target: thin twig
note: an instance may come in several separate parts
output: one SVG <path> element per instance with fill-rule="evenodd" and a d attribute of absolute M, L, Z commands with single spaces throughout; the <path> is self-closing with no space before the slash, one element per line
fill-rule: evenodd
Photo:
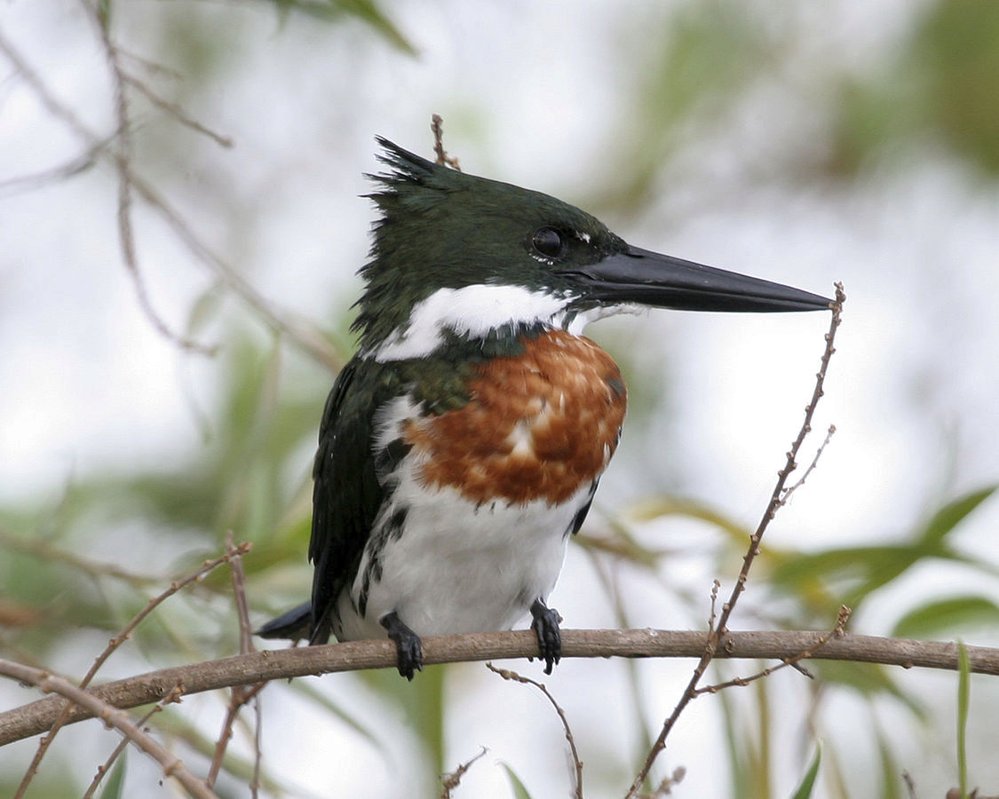
<path fill-rule="evenodd" d="M 209 138 L 223 148 L 231 149 L 235 144 L 232 138 L 214 131 L 191 117 L 178 105 L 161 97 L 144 82 L 122 71 L 121 77 L 124 82 L 138 91 L 154 105 L 166 112 L 182 125 L 191 129 Z"/>
<path fill-rule="evenodd" d="M 144 69 L 150 74 L 166 77 L 176 81 L 181 81 L 185 78 L 182 73 L 175 69 L 137 54 L 118 44 L 117 49 L 121 57 L 133 62 Z"/>
<path fill-rule="evenodd" d="M 683 766 L 679 766 L 674 769 L 672 773 L 664 777 L 658 786 L 650 793 L 640 795 L 639 799 L 659 799 L 662 797 L 671 795 L 673 788 L 680 784 L 686 775 L 686 770 Z"/>
<path fill-rule="evenodd" d="M 239 298 L 261 318 L 274 332 L 286 336 L 298 348 L 323 366 L 336 373 L 344 361 L 315 326 L 284 311 L 279 312 L 275 307 L 243 278 L 235 268 L 199 239 L 183 216 L 127 163 L 116 158 L 114 153 L 104 149 L 100 155 L 111 160 L 117 168 L 126 168 L 131 188 L 164 219 L 180 241 L 198 261 L 209 268 L 233 294 Z M 59 101 L 19 52 L 0 32 L 0 53 L 4 54 L 49 113 L 61 121 L 90 148 L 103 140 L 90 130 L 72 110 Z"/>
<path fill-rule="evenodd" d="M 248 703 L 255 700 L 266 683 L 258 683 L 254 685 L 241 685 L 232 687 L 230 700 L 220 734 L 216 742 L 215 751 L 206 781 L 209 787 L 213 787 L 220 772 L 226 751 L 233 734 L 233 727 L 242 708 Z M 242 566 L 240 553 L 234 543 L 232 531 L 226 533 L 226 552 L 232 556 L 229 561 L 240 634 L 240 654 L 247 654 L 255 651 L 252 638 L 252 626 L 250 622 L 245 587 L 245 576 Z M 253 778 L 251 782 L 251 795 L 256 798 L 259 784 L 259 772 L 261 755 L 258 736 L 254 734 L 255 745 Z"/>
<path fill-rule="evenodd" d="M 486 667 L 491 671 L 506 680 L 510 680 L 535 687 L 543 693 L 558 715 L 563 727 L 565 737 L 568 743 L 575 771 L 575 781 L 574 798 L 583 799 L 583 764 L 580 759 L 573 735 L 564 711 L 544 684 L 521 675 L 511 670 L 497 668 L 487 661 Z"/>
<path fill-rule="evenodd" d="M 460 172 L 461 170 L 460 164 L 458 159 L 446 153 L 443 144 L 443 118 L 438 114 L 433 114 L 431 128 L 434 138 L 434 150 L 436 157 L 435 163 L 439 165 L 446 166 Z"/>
<path fill-rule="evenodd" d="M 146 588 L 163 583 L 163 577 L 148 576 L 128 571 L 115 564 L 90 559 L 73 552 L 58 547 L 40 536 L 25 537 L 15 534 L 6 528 L 0 527 L 0 547 L 36 557 L 49 562 L 62 562 L 73 568 L 77 569 L 92 577 L 109 577 L 121 580 L 136 588 Z"/>
<path fill-rule="evenodd" d="M 710 609 L 708 629 L 714 629 L 717 618 L 717 600 L 721 587 L 721 583 L 717 578 L 713 580 L 710 596 Z"/>
<path fill-rule="evenodd" d="M 199 569 L 183 578 L 173 581 L 167 589 L 152 599 L 110 640 L 108 645 L 97 657 L 80 684 L 80 688 L 86 688 L 112 653 L 128 639 L 132 632 L 152 611 L 169 598 L 188 585 L 203 578 L 221 564 L 229 561 L 234 556 L 228 552 L 220 557 L 204 562 Z M 50 731 L 43 737 L 15 795 L 14 799 L 21 799 L 60 728 L 73 717 L 74 703 L 66 702 L 61 705 L 55 719 L 45 728 Z M 184 684 L 182 679 L 167 684 L 164 690 L 149 701 L 159 701 L 173 691 L 177 685 Z M 249 551 L 252 546 L 248 543 L 242 543 L 235 551 L 241 555 Z"/>
<path fill-rule="evenodd" d="M 460 763 L 454 771 L 442 776 L 442 791 L 440 799 L 451 799 L 451 794 L 453 790 L 459 786 L 461 779 L 471 766 L 479 760 L 489 751 L 484 745 L 479 753 L 464 763 Z"/>
<path fill-rule="evenodd" d="M 832 437 L 836 432 L 835 424 L 831 424 L 822 443 L 817 449 L 812 461 L 801 477 L 791 486 L 785 489 L 780 501 L 781 506 L 786 504 L 792 494 L 802 486 L 816 467 L 826 447 L 829 443 Z"/>
<path fill-rule="evenodd" d="M 213 355 L 217 348 L 203 344 L 172 330 L 154 307 L 141 272 L 136 247 L 133 220 L 132 189 L 132 141 L 130 113 L 126 91 L 126 80 L 120 63 L 118 51 L 111 37 L 109 27 L 101 16 L 100 7 L 85 0 L 81 0 L 82 5 L 91 15 L 98 32 L 112 80 L 114 112 L 117 127 L 112 155 L 118 176 L 118 198 L 117 217 L 120 249 L 123 261 L 132 280 L 140 306 L 152 326 L 166 339 L 182 349 L 205 355 Z"/>
<path fill-rule="evenodd" d="M 64 181 L 83 173 L 87 171 L 97 163 L 103 151 L 109 144 L 110 138 L 90 146 L 81 154 L 60 165 L 34 173 L 12 177 L 0 181 L 0 192 L 6 195 L 27 191 L 32 191 L 50 183 Z"/>
<path fill-rule="evenodd" d="M 127 708 L 157 702 L 179 683 L 187 695 L 265 681 L 396 666 L 397 656 L 393 642 L 383 639 L 265 651 L 157 670 L 91 688 L 93 694 L 114 707 Z M 701 657 L 712 633 L 701 631 L 674 631 L 647 629 L 623 630 L 562 630 L 563 658 L 596 658 Z M 815 659 L 885 664 L 908 668 L 919 667 L 956 671 L 958 667 L 957 646 L 952 642 L 920 641 L 848 634 L 828 641 L 815 655 Z M 531 630 L 428 637 L 423 639 L 426 665 L 537 657 L 537 638 Z M 718 642 L 716 658 L 784 659 L 811 648 L 827 631 L 765 631 L 727 631 Z M 0 713 L 0 746 L 49 730 L 65 704 L 61 700 L 48 698 Z M 999 648 L 966 645 L 972 672 L 999 676 Z M 73 723 L 91 716 L 74 709 L 66 723 Z"/>
<path fill-rule="evenodd" d="M 104 777 L 109 773 L 114 763 L 124 750 L 130 740 L 124 736 L 103 764 L 99 766 L 96 773 L 82 799 L 92 799 Z M 161 712 L 166 705 L 179 700 L 182 693 L 180 686 L 176 686 L 174 691 L 157 703 L 148 711 L 140 717 L 136 724 L 141 729 L 146 722 L 155 714 Z"/>
<path fill-rule="evenodd" d="M 744 677 L 736 677 L 724 682 L 695 688 L 696 695 L 712 694 L 729 687 L 743 687 L 753 682 L 767 677 L 784 668 L 798 666 L 801 660 L 812 658 L 834 637 L 841 637 L 845 632 L 845 626 L 851 614 L 850 607 L 841 606 L 835 626 L 822 636 L 811 646 L 786 658 L 782 658 L 780 663 L 763 669 L 751 675 Z M 804 671 L 805 676 L 811 677 L 812 675 Z"/>
<path fill-rule="evenodd" d="M 804 440 L 811 430 L 811 422 L 818 403 L 824 392 L 824 382 L 830 360 L 835 350 L 834 344 L 836 332 L 841 322 L 842 309 L 846 296 L 841 283 L 836 283 L 836 297 L 831 306 L 832 312 L 829 329 L 825 336 L 825 345 L 811 398 L 805 408 L 804 419 L 798 433 L 786 455 L 785 463 L 779 472 L 769 503 L 750 541 L 738 577 L 727 602 L 724 603 L 716 623 L 709 632 L 707 645 L 680 699 L 667 719 L 626 795 L 626 799 L 634 799 L 647 779 L 655 760 L 664 749 L 667 738 L 687 705 L 698 696 L 696 689 L 710 662 L 716 655 L 722 638 L 728 630 L 727 625 L 738 601 L 745 589 L 751 567 L 758 553 L 763 535 L 782 504 L 785 484 L 793 470 L 797 467 L 796 458 Z"/>
<path fill-rule="evenodd" d="M 218 799 L 217 795 L 202 781 L 195 777 L 179 759 L 137 726 L 127 713 L 104 702 L 92 693 L 72 684 L 67 680 L 41 670 L 0 659 L 0 674 L 34 685 L 45 693 L 57 693 L 70 702 L 86 710 L 121 732 L 133 743 L 160 763 L 165 777 L 177 779 L 190 794 L 198 799 Z"/>

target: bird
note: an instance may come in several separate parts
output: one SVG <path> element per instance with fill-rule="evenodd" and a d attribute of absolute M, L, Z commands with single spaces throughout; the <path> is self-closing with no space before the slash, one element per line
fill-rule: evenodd
<path fill-rule="evenodd" d="M 365 283 L 352 329 L 358 336 L 358 350 L 338 374 L 323 411 L 313 471 L 313 516 L 308 556 L 314 568 L 311 600 L 265 624 L 257 633 L 266 638 L 308 638 L 310 644 L 389 637 L 395 643 L 398 672 L 410 681 L 423 666 L 422 638 L 432 635 L 509 630 L 529 615 L 547 675 L 561 659 L 560 614 L 547 603 L 561 571 L 569 539 L 582 527 L 601 478 L 619 442 L 628 396 L 619 367 L 609 354 L 582 333 L 588 323 L 609 315 L 658 308 L 699 311 L 790 312 L 830 309 L 832 300 L 810 292 L 634 247 L 593 216 L 550 195 L 466 173 L 426 159 L 378 136 L 383 171 L 369 177 L 376 189 L 369 195 L 378 212 L 369 259 L 358 273 Z"/>

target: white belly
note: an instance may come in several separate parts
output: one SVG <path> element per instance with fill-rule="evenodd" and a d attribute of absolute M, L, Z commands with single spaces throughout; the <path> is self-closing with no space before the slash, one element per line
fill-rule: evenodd
<path fill-rule="evenodd" d="M 405 523 L 398 537 L 387 536 L 380 551 L 381 576 L 369 581 L 364 617 L 354 610 L 359 601 L 365 572 L 375 552 L 371 541 L 365 552 L 349 598 L 345 593 L 338 602 L 342 624 L 334 632 L 341 641 L 384 637 L 385 633 L 378 620 L 392 611 L 419 636 L 509 629 L 527 614 L 535 599 L 546 598 L 555 585 L 563 563 L 569 528 L 581 506 L 589 500 L 592 488 L 585 486 L 568 501 L 555 507 L 542 500 L 514 506 L 501 502 L 476 506 L 450 488 L 428 489 L 418 485 L 407 468 L 380 519 L 384 519 L 403 506 L 406 510 Z"/>

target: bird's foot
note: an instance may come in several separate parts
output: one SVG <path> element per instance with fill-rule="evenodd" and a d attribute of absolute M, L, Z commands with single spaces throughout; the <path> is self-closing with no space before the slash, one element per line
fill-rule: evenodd
<path fill-rule="evenodd" d="M 529 609 L 533 619 L 531 627 L 535 632 L 538 640 L 540 656 L 546 663 L 545 674 L 551 674 L 554 665 L 561 660 L 561 640 L 559 623 L 563 620 L 557 610 L 549 608 L 542 599 L 537 598 Z"/>
<path fill-rule="evenodd" d="M 423 663 L 422 643 L 420 637 L 414 632 L 401 620 L 396 612 L 392 611 L 380 619 L 380 623 L 387 631 L 388 637 L 394 641 L 397 649 L 397 664 L 400 675 L 411 681 L 415 671 L 422 671 Z"/>

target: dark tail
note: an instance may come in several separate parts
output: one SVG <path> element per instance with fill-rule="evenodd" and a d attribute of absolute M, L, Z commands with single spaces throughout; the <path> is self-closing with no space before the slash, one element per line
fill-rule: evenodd
<path fill-rule="evenodd" d="M 309 638 L 312 625 L 312 609 L 311 602 L 306 602 L 269 621 L 256 630 L 253 634 L 268 639 L 285 639 L 295 641 Z"/>

